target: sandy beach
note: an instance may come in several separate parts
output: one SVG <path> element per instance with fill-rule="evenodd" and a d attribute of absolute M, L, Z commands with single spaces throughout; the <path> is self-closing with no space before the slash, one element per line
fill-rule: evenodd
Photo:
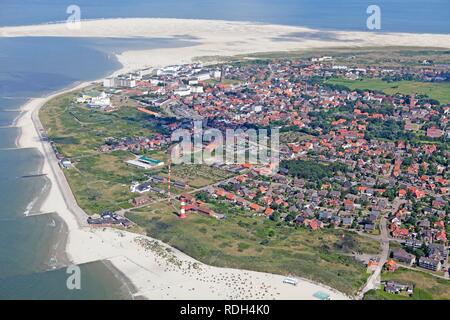
<path fill-rule="evenodd" d="M 46 173 L 51 182 L 50 190 L 39 211 L 44 212 L 57 212 L 68 227 L 68 238 L 66 250 L 69 259 L 74 265 L 101 260 L 107 260 L 131 281 L 137 291 L 133 296 L 151 299 L 312 299 L 315 292 L 324 291 L 330 294 L 332 299 L 349 299 L 345 295 L 325 286 L 300 279 L 297 286 L 282 283 L 285 276 L 234 269 L 212 267 L 201 263 L 155 239 L 120 230 L 108 228 L 90 228 L 86 222 L 86 215 L 76 202 L 66 180 L 48 143 L 40 140 L 40 135 L 43 129 L 37 116 L 39 109 L 48 101 L 58 95 L 83 88 L 93 82 L 87 82 L 43 98 L 33 99 L 23 106 L 22 114 L 17 124 L 21 129 L 21 135 L 18 141 L 18 148 L 37 148 L 44 156 L 44 164 L 41 173 Z"/>
<path fill-rule="evenodd" d="M 51 189 L 41 208 L 41 212 L 57 212 L 67 225 L 69 233 L 66 250 L 70 261 L 77 264 L 100 260 L 108 260 L 130 280 L 138 291 L 135 295 L 151 299 L 313 299 L 314 292 L 321 291 L 329 293 L 332 299 L 349 299 L 345 295 L 323 285 L 316 284 L 301 278 L 296 286 L 282 283 L 286 276 L 241 270 L 211 267 L 196 261 L 179 251 L 151 238 L 109 228 L 91 228 L 87 226 L 86 215 L 77 203 L 49 144 L 39 139 L 43 129 L 38 117 L 39 108 L 56 95 L 88 86 L 91 81 L 43 98 L 33 99 L 23 106 L 17 126 L 21 128 L 21 135 L 17 142 L 19 148 L 37 148 L 44 156 L 45 160 L 42 170 L 51 181 Z M 96 21 L 83 21 L 81 30 L 71 30 L 60 24 L 0 28 L 0 35 L 6 37 L 18 36 L 147 37 L 189 39 L 196 44 L 190 47 L 127 51 L 117 57 L 124 67 L 115 73 L 151 67 L 190 62 L 194 57 L 207 56 L 226 56 L 246 53 L 295 50 L 332 47 L 394 46 L 421 46 L 450 48 L 450 35 L 379 34 L 356 32 L 326 32 L 296 27 L 220 21 L 163 19 L 107 19 Z"/>
<path fill-rule="evenodd" d="M 191 46 L 183 48 L 171 48 L 128 51 L 116 56 L 125 68 L 120 71 L 128 71 L 148 67 L 163 66 L 172 64 L 187 63 L 196 57 L 231 56 L 241 54 L 298 50 L 306 50 L 318 48 L 337 48 L 398 46 L 450 48 L 450 35 L 442 34 L 424 34 L 368 32 L 332 31 L 316 30 L 302 27 L 244 22 L 213 20 L 146 18 L 129 18 L 121 19 L 82 20 L 80 30 L 71 30 L 65 23 L 28 26 L 6 27 L 0 28 L 0 37 L 44 36 L 87 37 L 145 38 L 181 40 L 189 42 Z"/>

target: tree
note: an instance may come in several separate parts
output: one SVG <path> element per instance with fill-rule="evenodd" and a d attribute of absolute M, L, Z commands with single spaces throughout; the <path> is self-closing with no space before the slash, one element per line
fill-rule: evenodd
<path fill-rule="evenodd" d="M 270 217 L 271 220 L 275 222 L 279 222 L 280 220 L 280 213 L 278 211 L 274 211 L 272 215 Z"/>

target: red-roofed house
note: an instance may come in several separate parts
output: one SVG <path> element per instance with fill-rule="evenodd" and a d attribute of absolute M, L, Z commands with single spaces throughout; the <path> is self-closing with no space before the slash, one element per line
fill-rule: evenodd
<path fill-rule="evenodd" d="M 443 136 L 444 135 L 444 131 L 439 129 L 435 127 L 431 127 L 427 129 L 427 136 L 433 138 L 439 138 Z"/>
<path fill-rule="evenodd" d="M 266 216 L 271 216 L 273 214 L 274 210 L 271 208 L 269 207 L 265 209 L 264 214 Z"/>

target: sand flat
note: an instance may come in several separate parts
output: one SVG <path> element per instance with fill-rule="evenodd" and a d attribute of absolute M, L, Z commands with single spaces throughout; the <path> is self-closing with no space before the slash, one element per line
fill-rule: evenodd
<path fill-rule="evenodd" d="M 326 286 L 298 278 L 297 286 L 282 283 L 285 276 L 227 268 L 218 268 L 205 265 L 154 239 L 126 232 L 108 228 L 97 229 L 86 226 L 85 213 L 78 206 L 48 144 L 40 140 L 39 135 L 42 129 L 37 113 L 40 107 L 55 96 L 70 91 L 66 90 L 50 96 L 31 100 L 23 106 L 17 125 L 22 129 L 17 146 L 37 148 L 46 157 L 42 172 L 47 173 L 51 183 L 51 189 L 40 210 L 46 212 L 57 212 L 68 226 L 69 234 L 66 251 L 73 264 L 107 259 L 127 277 L 138 290 L 136 295 L 152 299 L 314 299 L 312 295 L 319 290 L 329 293 L 332 299 L 349 299 L 344 295 Z M 38 36 L 103 37 L 152 37 L 190 39 L 194 45 L 190 47 L 127 51 L 117 57 L 124 67 L 114 74 L 139 69 L 191 62 L 194 57 L 209 56 L 226 56 L 249 53 L 337 47 L 394 46 L 406 46 L 450 48 L 450 35 L 389 33 L 321 31 L 298 27 L 239 22 L 175 19 L 106 19 L 102 20 L 84 21 L 80 30 L 70 30 L 63 24 L 54 24 L 0 28 L 0 36 L 7 37 Z M 91 83 L 84 83 L 70 90 L 79 89 Z"/>
<path fill-rule="evenodd" d="M 123 72 L 145 67 L 160 66 L 190 62 L 194 57 L 209 56 L 227 56 L 253 53 L 339 47 L 341 48 L 397 46 L 450 48 L 450 35 L 441 34 L 386 33 L 380 32 L 326 31 L 294 26 L 215 20 L 151 18 L 127 18 L 119 19 L 85 20 L 81 21 L 81 28 L 77 30 L 69 29 L 65 23 L 10 27 L 0 28 L 0 36 L 7 37 L 34 36 L 93 37 L 120 37 L 125 38 L 136 37 L 176 39 L 192 42 L 192 46 L 184 48 L 170 48 L 130 51 L 118 55 L 118 59 L 124 66 Z"/>

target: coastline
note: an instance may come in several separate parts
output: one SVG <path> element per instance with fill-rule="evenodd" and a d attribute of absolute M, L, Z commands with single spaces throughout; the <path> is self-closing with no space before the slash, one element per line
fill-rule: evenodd
<path fill-rule="evenodd" d="M 78 83 L 41 98 L 32 99 L 23 105 L 21 114 L 17 121 L 17 125 L 20 129 L 20 135 L 17 140 L 17 148 L 36 148 L 43 156 L 43 163 L 40 169 L 42 173 L 46 173 L 51 184 L 45 198 L 39 200 L 41 212 L 56 212 L 67 228 L 67 239 L 65 243 L 65 249 L 68 261 L 75 264 L 80 264 L 98 261 L 109 263 L 116 271 L 115 275 L 129 282 L 128 289 L 136 291 L 133 297 L 153 299 L 313 299 L 312 294 L 317 291 L 325 290 L 331 294 L 331 298 L 338 300 L 351 298 L 331 288 L 305 279 L 298 278 L 299 283 L 296 287 L 283 283 L 285 276 L 236 269 L 220 268 L 205 265 L 157 240 L 120 230 L 108 228 L 96 229 L 87 226 L 85 213 L 78 205 L 53 152 L 49 144 L 39 138 L 44 129 L 38 117 L 39 109 L 48 101 L 58 96 L 81 89 L 100 80 Z M 112 74 L 118 74 L 130 70 L 130 67 L 124 66 Z M 161 247 L 166 252 L 171 252 L 171 259 L 161 255 Z M 155 244 L 159 249 L 145 247 L 142 242 Z M 198 266 L 194 271 L 193 265 Z M 177 261 L 174 266 L 173 259 Z"/>
<path fill-rule="evenodd" d="M 158 240 L 120 230 L 109 228 L 94 229 L 86 225 L 87 216 L 77 204 L 63 173 L 49 144 L 40 140 L 41 124 L 37 116 L 40 108 L 48 101 L 56 97 L 91 85 L 94 81 L 88 81 L 49 95 L 43 98 L 30 99 L 22 108 L 23 112 L 17 123 L 22 132 L 18 140 L 18 148 L 37 148 L 44 158 L 41 173 L 47 173 L 51 186 L 39 209 L 43 212 L 56 212 L 66 225 L 68 233 L 66 248 L 67 257 L 70 262 L 78 264 L 101 261 L 114 267 L 117 276 L 130 283 L 125 286 L 137 292 L 132 296 L 150 299 L 243 299 L 248 298 L 259 299 L 311 299 L 314 292 L 324 290 L 330 292 L 332 299 L 350 299 L 345 295 L 324 285 L 315 284 L 309 280 L 299 278 L 299 285 L 295 287 L 282 283 L 285 276 L 235 269 L 211 267 L 203 264 Z M 156 244 L 159 250 L 149 249 L 142 245 L 142 241 Z M 174 255 L 169 259 L 160 254 L 162 249 L 170 252 Z M 268 293 L 262 296 L 261 288 Z M 197 270 L 193 270 L 193 265 L 199 266 Z M 174 266 L 172 258 L 178 260 Z M 254 290 L 248 290 L 250 285 Z"/>
<path fill-rule="evenodd" d="M 347 31 L 337 31 L 313 29 L 303 27 L 260 23 L 217 20 L 152 18 L 119 18 L 117 19 L 82 20 L 80 29 L 76 30 L 70 29 L 63 23 L 8 27 L 0 27 L 0 37 L 36 37 L 43 36 L 107 38 L 158 38 L 191 41 L 193 45 L 185 48 L 164 48 L 127 51 L 117 55 L 118 61 L 124 66 L 121 71 L 128 71 L 150 67 L 160 67 L 172 64 L 189 63 L 194 57 L 208 57 L 231 56 L 255 53 L 272 52 L 287 52 L 297 50 L 336 48 L 384 47 L 389 46 L 450 48 L 450 35 L 442 34 Z"/>
<path fill-rule="evenodd" d="M 151 299 L 313 299 L 312 293 L 322 290 L 329 292 L 332 299 L 352 299 L 328 286 L 297 277 L 299 282 L 297 286 L 282 283 L 285 276 L 236 269 L 212 267 L 201 263 L 158 240 L 124 231 L 110 228 L 90 228 L 86 222 L 87 215 L 79 206 L 49 144 L 40 139 L 43 128 L 38 116 L 39 109 L 48 101 L 58 96 L 84 88 L 101 80 L 94 80 L 76 84 L 43 97 L 29 100 L 21 108 L 21 113 L 16 123 L 20 130 L 16 143 L 18 148 L 36 148 L 43 156 L 42 173 L 46 173 L 50 184 L 48 192 L 40 202 L 40 212 L 56 212 L 67 227 L 67 240 L 64 245 L 68 261 L 78 264 L 100 261 L 107 263 L 119 272 L 120 278 L 125 277 L 133 287 L 134 296 Z M 182 25 L 187 21 L 181 19 L 104 19 L 84 22 L 82 32 L 70 31 L 60 24 L 19 27 L 0 28 L 0 36 L 53 36 L 132 37 L 141 32 L 146 36 L 175 37 L 179 34 L 194 37 L 200 44 L 190 47 L 126 51 L 116 56 L 122 67 L 111 75 L 115 75 L 139 69 L 191 62 L 194 58 L 204 56 L 214 57 L 267 52 L 342 47 L 388 46 L 395 45 L 450 47 L 450 35 L 420 35 L 415 40 L 415 35 L 399 35 L 355 32 L 331 32 L 335 40 L 312 39 L 302 40 L 295 36 L 279 41 L 273 37 L 282 37 L 288 32 L 299 32 L 312 35 L 318 30 L 295 27 L 218 21 L 212 26 L 208 20 L 189 20 L 188 25 Z M 150 21 L 154 24 L 149 30 L 144 24 Z M 177 25 L 168 27 L 175 20 Z M 119 24 L 111 29 L 113 23 Z M 125 28 L 123 24 L 132 24 Z M 89 25 L 93 26 L 89 32 Z"/>

